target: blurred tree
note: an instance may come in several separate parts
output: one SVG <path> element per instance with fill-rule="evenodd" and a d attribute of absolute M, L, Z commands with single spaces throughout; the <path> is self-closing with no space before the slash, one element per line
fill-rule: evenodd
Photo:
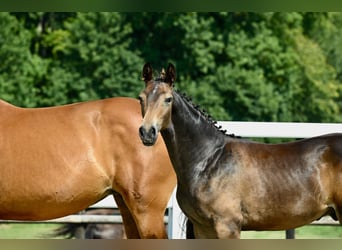
<path fill-rule="evenodd" d="M 19 62 L 11 63 L 17 68 L 20 64 L 31 65 L 24 68 L 28 73 L 19 73 L 15 80 L 19 82 L 19 78 L 22 78 L 20 86 L 15 86 L 8 80 L 3 85 L 10 86 L 11 90 L 3 90 L 7 95 L 16 94 L 16 102 L 9 98 L 2 97 L 15 104 L 25 106 L 46 106 L 63 104 L 72 102 L 83 101 L 121 95 L 135 97 L 142 87 L 139 80 L 140 72 L 143 62 L 135 50 L 130 48 L 132 28 L 129 24 L 123 22 L 120 13 L 15 13 L 11 15 L 5 12 L 4 17 L 12 20 L 12 27 L 20 31 L 21 38 L 15 34 L 11 34 L 4 43 L 11 49 L 16 46 L 15 42 L 19 42 L 18 46 L 21 50 L 16 58 Z M 31 103 L 26 102 L 17 97 L 22 95 L 30 99 Z M 8 31 L 3 27 L 3 32 L 12 32 L 9 26 Z M 24 89 L 18 91 L 19 87 Z"/>
<path fill-rule="evenodd" d="M 176 87 L 185 92 L 193 98 L 195 102 L 199 103 L 217 118 L 226 119 L 230 117 L 222 106 L 222 98 L 210 84 L 210 82 L 206 82 L 206 77 L 214 73 L 216 66 L 216 57 L 222 53 L 224 44 L 222 43 L 220 35 L 218 35 L 211 29 L 215 26 L 214 19 L 210 14 L 188 13 L 126 13 L 125 17 L 127 22 L 132 23 L 133 33 L 133 41 L 132 46 L 140 51 L 142 57 L 146 61 L 150 62 L 155 68 L 155 75 L 162 69 L 157 67 L 166 67 L 168 62 L 172 62 L 176 65 L 177 71 L 177 76 Z"/>
<path fill-rule="evenodd" d="M 215 17 L 215 25 L 225 44 L 224 52 L 217 59 L 217 71 L 206 78 L 207 85 L 215 88 L 221 97 L 224 107 L 233 120 L 278 121 L 336 122 L 341 120 L 340 112 L 337 104 L 340 99 L 340 85 L 336 80 L 336 71 L 327 62 L 322 50 L 316 42 L 304 35 L 303 13 L 218 13 Z M 307 102 L 311 105 L 302 105 Z"/>
<path fill-rule="evenodd" d="M 155 65 L 166 64 L 168 60 L 176 63 L 179 78 L 176 85 L 195 99 L 199 103 L 206 107 L 215 118 L 221 119 L 271 121 L 305 121 L 318 122 L 339 121 L 341 116 L 337 103 L 340 98 L 339 89 L 339 84 L 336 80 L 336 71 L 326 61 L 322 50 L 315 40 L 307 37 L 307 24 L 314 21 L 307 21 L 306 13 L 292 13 L 150 13 L 126 14 L 126 21 L 131 23 L 134 30 L 133 47 L 139 49 L 143 58 Z M 302 104 L 310 102 L 310 106 Z"/>
<path fill-rule="evenodd" d="M 217 119 L 227 120 L 334 122 L 341 122 L 342 97 L 341 99 L 342 51 L 339 45 L 342 38 L 342 13 L 301 13 L 293 12 L 271 13 L 247 13 L 243 12 L 225 13 L 55 13 L 36 12 L 36 13 L 0 13 L 0 57 L 3 63 L 0 67 L 0 83 L 1 97 L 15 104 L 25 106 L 45 106 L 117 96 L 136 96 L 143 86 L 140 77 L 142 65 L 149 60 L 156 69 L 156 75 L 170 61 L 176 64 L 178 75 L 176 86 L 193 97 L 194 101 L 206 108 Z"/>
<path fill-rule="evenodd" d="M 341 86 L 342 80 L 342 49 L 341 45 L 342 41 L 342 12 L 315 13 L 305 13 L 304 17 L 305 27 L 305 34 L 312 39 L 318 43 L 323 52 L 325 56 L 325 60 L 335 69 L 336 73 L 336 79 L 340 88 L 340 97 L 342 94 Z M 338 103 L 341 114 L 342 111 L 342 98 L 338 98 Z"/>
<path fill-rule="evenodd" d="M 120 13 L 77 13 L 75 17 L 69 18 L 64 22 L 64 29 L 58 29 L 53 31 L 46 37 L 44 41 L 51 46 L 51 50 L 55 59 L 50 68 L 47 77 L 50 87 L 45 89 L 46 101 L 52 99 L 57 91 L 62 91 L 67 98 L 68 102 L 83 101 L 121 95 L 126 96 L 137 96 L 137 90 L 141 88 L 139 80 L 140 76 L 140 72 L 143 62 L 136 51 L 129 49 L 132 30 L 130 25 L 123 22 Z"/>
<path fill-rule="evenodd" d="M 1 12 L 0 15 L 0 58 L 1 62 L 0 69 L 0 92 L 2 98 L 14 104 L 31 107 L 35 106 L 35 100 L 37 92 L 38 91 L 35 84 L 46 71 L 46 64 L 40 57 L 31 53 L 30 50 L 32 36 L 29 31 L 25 29 L 23 23 L 8 13 Z"/>

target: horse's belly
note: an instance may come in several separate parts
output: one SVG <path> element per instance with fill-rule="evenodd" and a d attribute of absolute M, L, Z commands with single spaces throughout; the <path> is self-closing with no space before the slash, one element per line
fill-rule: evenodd
<path fill-rule="evenodd" d="M 12 167 L 12 173 L 8 167 L 6 171 L 1 168 L 0 175 L 0 219 L 31 220 L 42 220 L 60 217 L 78 212 L 108 195 L 111 191 L 112 187 L 111 181 L 104 171 L 99 171 L 98 165 L 84 163 L 84 166 L 73 166 L 69 168 L 62 165 L 52 165 L 39 170 L 37 166 L 32 164 L 25 169 L 21 169 Z M 49 166 L 46 162 L 43 166 Z"/>
<path fill-rule="evenodd" d="M 296 228 L 305 225 L 309 224 L 313 221 L 319 218 L 326 213 L 326 207 L 322 205 L 316 205 L 312 207 L 308 207 L 300 211 L 295 212 L 288 207 L 284 204 L 283 209 L 265 210 L 259 210 L 259 212 L 255 211 L 247 215 L 245 213 L 242 225 L 242 230 L 283 230 Z"/>
<path fill-rule="evenodd" d="M 27 220 L 43 220 L 57 218 L 76 213 L 95 203 L 110 193 L 110 187 L 103 184 L 103 181 L 90 183 L 82 185 L 73 185 L 64 183 L 56 184 L 51 181 L 49 187 L 48 183 L 42 183 L 37 180 L 34 185 L 19 186 L 5 185 L 2 186 L 0 198 L 0 219 Z"/>
<path fill-rule="evenodd" d="M 17 220 L 43 220 L 52 219 L 65 216 L 76 213 L 86 208 L 104 197 L 99 195 L 94 197 L 92 196 L 79 198 L 65 197 L 68 199 L 62 200 L 54 200 L 49 197 L 45 197 L 48 199 L 39 198 L 35 199 L 31 197 L 24 199 L 24 198 L 16 200 L 4 200 L 0 205 L 0 219 Z"/>

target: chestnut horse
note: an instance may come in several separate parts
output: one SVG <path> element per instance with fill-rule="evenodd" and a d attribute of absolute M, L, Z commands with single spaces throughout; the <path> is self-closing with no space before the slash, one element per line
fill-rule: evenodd
<path fill-rule="evenodd" d="M 141 104 L 144 118 L 139 130 L 143 145 L 155 145 L 160 130 L 169 153 L 170 158 L 177 176 L 177 199 L 180 207 L 188 218 L 196 238 L 240 238 L 240 230 L 284 230 L 299 227 L 328 214 L 342 222 L 342 133 L 330 134 L 294 142 L 278 144 L 264 144 L 237 138 L 223 133 L 207 115 L 196 107 L 184 96 L 173 90 L 176 72 L 173 65 L 169 64 L 164 78 L 153 79 L 151 66 L 147 63 L 143 69 L 143 75 L 145 82 L 145 88 L 140 95 Z"/>
<path fill-rule="evenodd" d="M 122 215 L 126 233 L 128 238 L 166 238 L 167 236 L 163 220 L 166 207 L 176 183 L 176 178 L 163 141 L 158 139 L 155 146 L 150 148 L 145 147 L 141 144 L 138 133 L 138 127 L 142 120 L 140 106 L 137 100 L 129 98 L 119 97 L 73 104 L 56 107 L 38 108 L 19 108 L 0 100 L 0 219 L 17 220 L 45 220 L 69 215 L 80 211 L 95 203 L 108 195 L 113 195 Z"/>

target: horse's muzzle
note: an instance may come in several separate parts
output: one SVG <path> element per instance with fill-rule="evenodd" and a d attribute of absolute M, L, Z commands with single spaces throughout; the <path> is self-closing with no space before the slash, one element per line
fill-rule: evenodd
<path fill-rule="evenodd" d="M 157 137 L 157 130 L 152 125 L 147 131 L 144 126 L 141 126 L 139 129 L 139 134 L 142 141 L 145 146 L 151 146 L 155 144 Z"/>

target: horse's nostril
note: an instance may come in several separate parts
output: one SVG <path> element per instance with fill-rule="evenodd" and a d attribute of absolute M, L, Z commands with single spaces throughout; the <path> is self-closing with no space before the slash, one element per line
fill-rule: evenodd
<path fill-rule="evenodd" d="M 141 126 L 139 129 L 139 133 L 140 137 L 143 137 L 145 133 L 145 129 Z"/>
<path fill-rule="evenodd" d="M 156 131 L 155 127 L 151 127 L 151 133 L 154 137 L 156 135 Z"/>

